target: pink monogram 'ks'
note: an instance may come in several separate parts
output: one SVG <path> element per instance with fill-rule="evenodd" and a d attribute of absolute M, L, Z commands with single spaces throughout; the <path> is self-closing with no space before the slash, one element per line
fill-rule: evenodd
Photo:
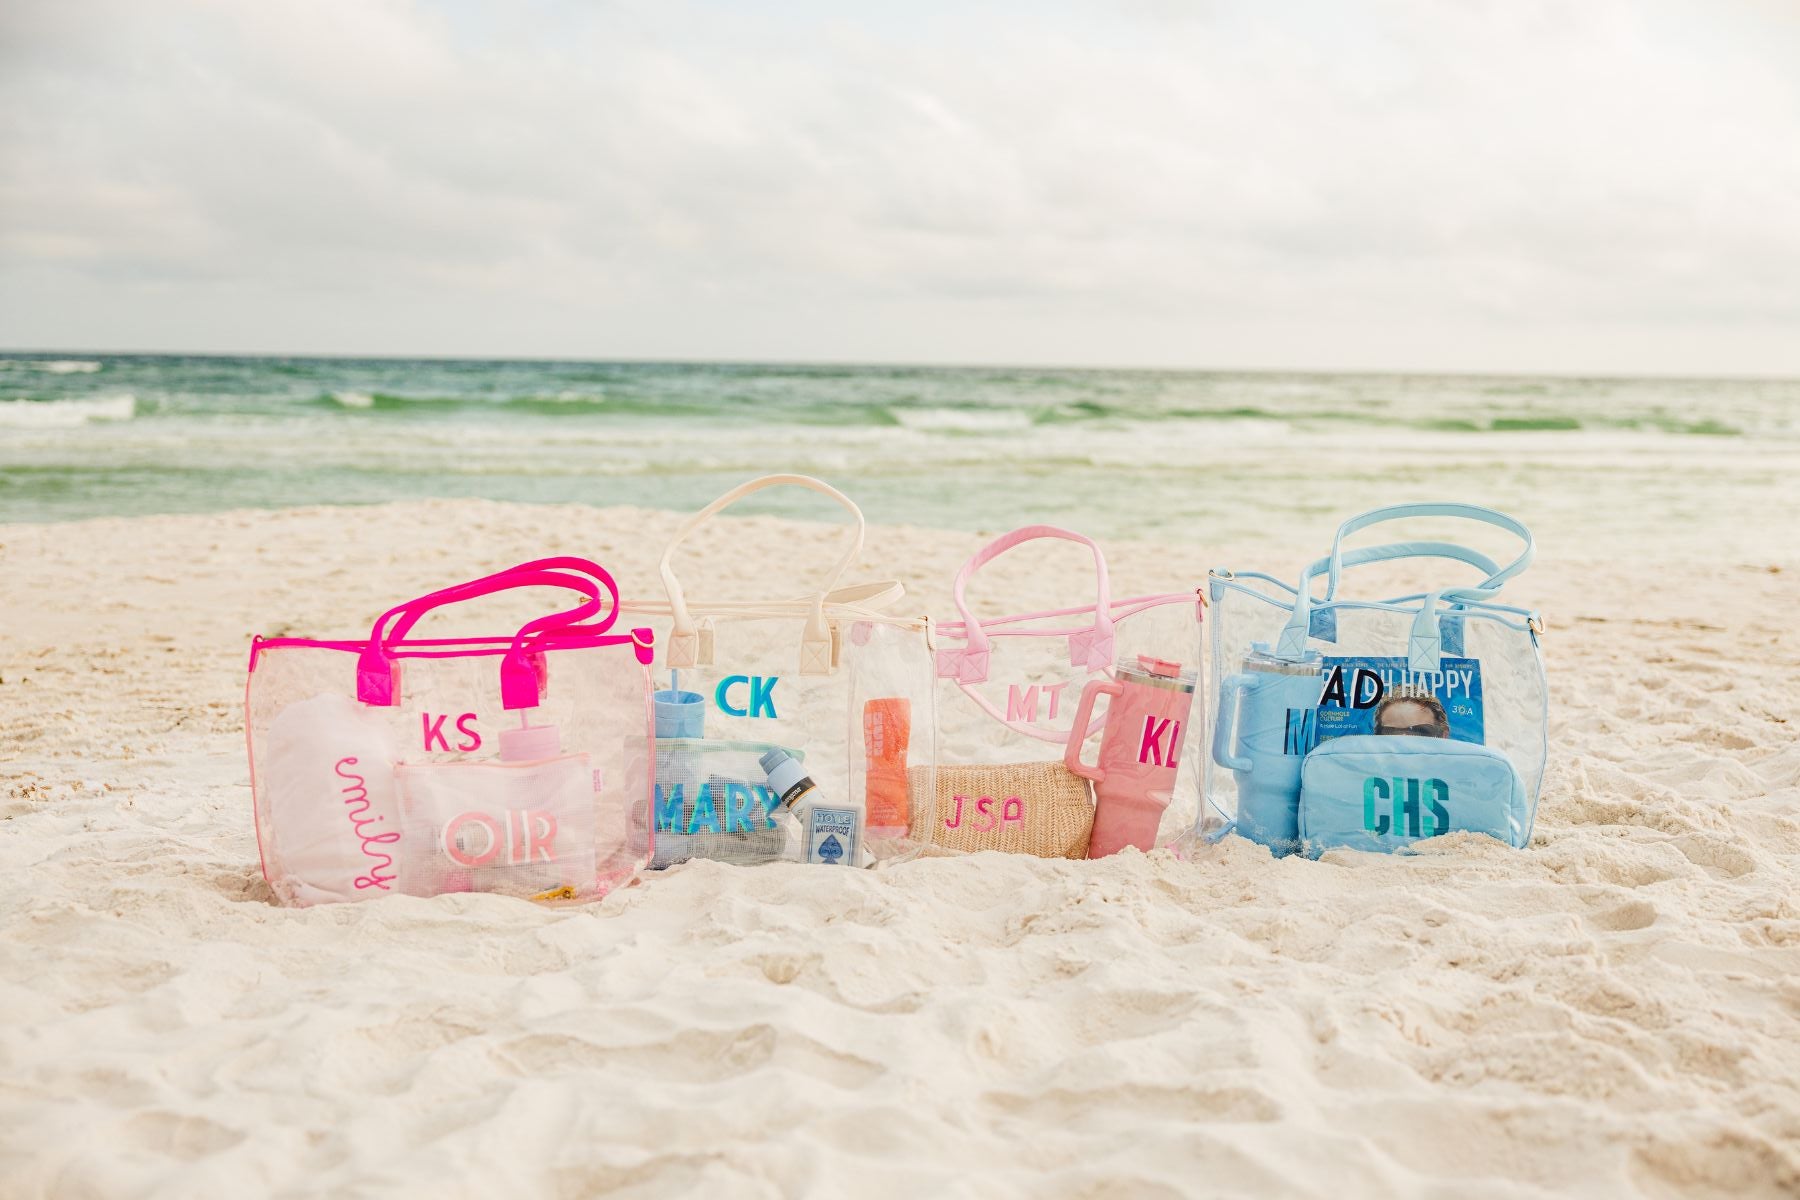
<path fill-rule="evenodd" d="M 435 748 L 445 751 L 452 750 L 443 728 L 449 718 L 448 714 L 437 715 L 435 721 L 429 712 L 421 712 L 424 751 L 430 752 Z M 474 726 L 479 717 L 475 712 L 466 712 L 455 719 L 454 728 L 464 737 L 453 749 L 466 753 L 479 749 L 483 743 L 480 735 Z"/>

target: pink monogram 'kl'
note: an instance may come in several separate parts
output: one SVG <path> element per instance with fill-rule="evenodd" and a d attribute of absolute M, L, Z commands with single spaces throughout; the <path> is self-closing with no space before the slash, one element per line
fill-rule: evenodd
<path fill-rule="evenodd" d="M 1067 769 L 1094 781 L 1097 805 L 1088 856 L 1092 859 L 1109 855 L 1128 845 L 1147 851 L 1153 848 L 1163 812 L 1169 806 L 1177 776 L 1183 733 L 1190 716 L 1197 673 L 1180 669 L 1182 665 L 1144 656 L 1134 663 L 1121 663 L 1114 680 L 1089 682 L 1077 710 L 1076 726 L 1084 725 L 1098 694 L 1111 696 L 1097 767 L 1089 767 L 1081 761 L 1081 743 L 1071 740 L 1064 755 Z"/>

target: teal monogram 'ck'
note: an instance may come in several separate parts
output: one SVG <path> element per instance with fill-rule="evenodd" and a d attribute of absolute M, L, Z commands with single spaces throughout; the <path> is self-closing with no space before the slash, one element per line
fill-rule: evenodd
<path fill-rule="evenodd" d="M 733 717 L 778 718 L 773 694 L 780 677 L 730 675 L 721 680 L 715 691 L 715 702 L 720 711 Z M 731 697 L 733 686 L 742 685 L 747 693 L 744 704 L 734 703 Z"/>
<path fill-rule="evenodd" d="M 1414 838 L 1435 836 L 1448 831 L 1450 789 L 1442 779 L 1430 779 L 1367 777 L 1364 783 L 1364 829 L 1382 836 L 1393 831 Z M 1391 819 L 1388 811 L 1377 812 L 1379 801 L 1384 809 L 1391 800 Z"/>

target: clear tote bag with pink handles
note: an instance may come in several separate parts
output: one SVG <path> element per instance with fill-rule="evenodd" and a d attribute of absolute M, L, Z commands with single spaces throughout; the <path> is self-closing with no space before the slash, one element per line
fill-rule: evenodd
<path fill-rule="evenodd" d="M 790 860 L 861 866 L 914 854 L 908 771 L 930 776 L 936 760 L 936 720 L 928 621 L 890 611 L 905 593 L 897 582 L 843 583 L 843 577 L 862 555 L 866 525 L 858 507 L 840 491 L 810 476 L 772 475 L 736 486 L 693 516 L 675 535 L 660 561 L 666 599 L 625 602 L 625 612 L 656 630 L 655 692 L 657 777 L 653 812 L 657 867 L 699 856 L 744 864 Z M 722 510 L 751 495 L 776 486 L 809 490 L 834 502 L 850 519 L 832 560 L 815 576 L 800 549 L 769 561 L 756 577 L 784 581 L 727 599 L 704 582 L 704 559 L 691 547 L 678 574 L 677 556 Z M 808 820 L 815 810 L 854 810 L 856 832 L 816 836 Z"/>
<path fill-rule="evenodd" d="M 246 726 L 262 872 L 282 903 L 303 904 L 480 890 L 548 900 L 592 898 L 630 878 L 649 858 L 651 631 L 611 632 L 619 613 L 617 587 L 603 568 L 582 558 L 558 557 L 538 560 L 405 602 L 383 613 L 364 639 L 255 638 L 246 691 Z M 527 587 L 572 590 L 581 599 L 571 608 L 544 613 L 505 637 L 415 638 L 413 628 L 433 610 Z"/>
<path fill-rule="evenodd" d="M 958 620 L 935 625 L 935 667 L 940 689 L 940 765 L 933 827 L 916 829 L 917 837 L 950 850 L 1015 850 L 1050 857 L 1101 857 L 1133 844 L 1143 850 L 1174 841 L 1192 824 L 1199 801 L 1197 757 L 1204 711 L 1200 665 L 1203 606 L 1196 591 L 1114 598 L 1104 553 L 1092 539 L 1064 529 L 1040 525 L 1013 530 L 982 549 L 961 568 L 953 588 Z M 1001 555 L 1032 543 L 1072 542 L 1090 552 L 1093 566 L 1091 602 L 994 618 L 976 618 L 967 595 L 977 572 Z"/>

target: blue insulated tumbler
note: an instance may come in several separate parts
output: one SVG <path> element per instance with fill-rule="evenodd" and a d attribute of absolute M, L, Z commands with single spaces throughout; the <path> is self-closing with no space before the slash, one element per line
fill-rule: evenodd
<path fill-rule="evenodd" d="M 1270 847 L 1277 857 L 1299 850 L 1298 811 L 1301 761 L 1314 744 L 1316 732 L 1316 714 L 1322 683 L 1320 656 L 1311 650 L 1298 660 L 1271 655 L 1267 645 L 1258 643 L 1245 658 L 1242 671 L 1223 680 L 1211 754 L 1218 764 L 1235 772 L 1238 792 L 1236 831 L 1241 836 Z"/>
<path fill-rule="evenodd" d="M 671 688 L 653 692 L 654 733 L 658 739 L 696 739 L 704 736 L 705 705 L 703 696 L 695 692 Z"/>

